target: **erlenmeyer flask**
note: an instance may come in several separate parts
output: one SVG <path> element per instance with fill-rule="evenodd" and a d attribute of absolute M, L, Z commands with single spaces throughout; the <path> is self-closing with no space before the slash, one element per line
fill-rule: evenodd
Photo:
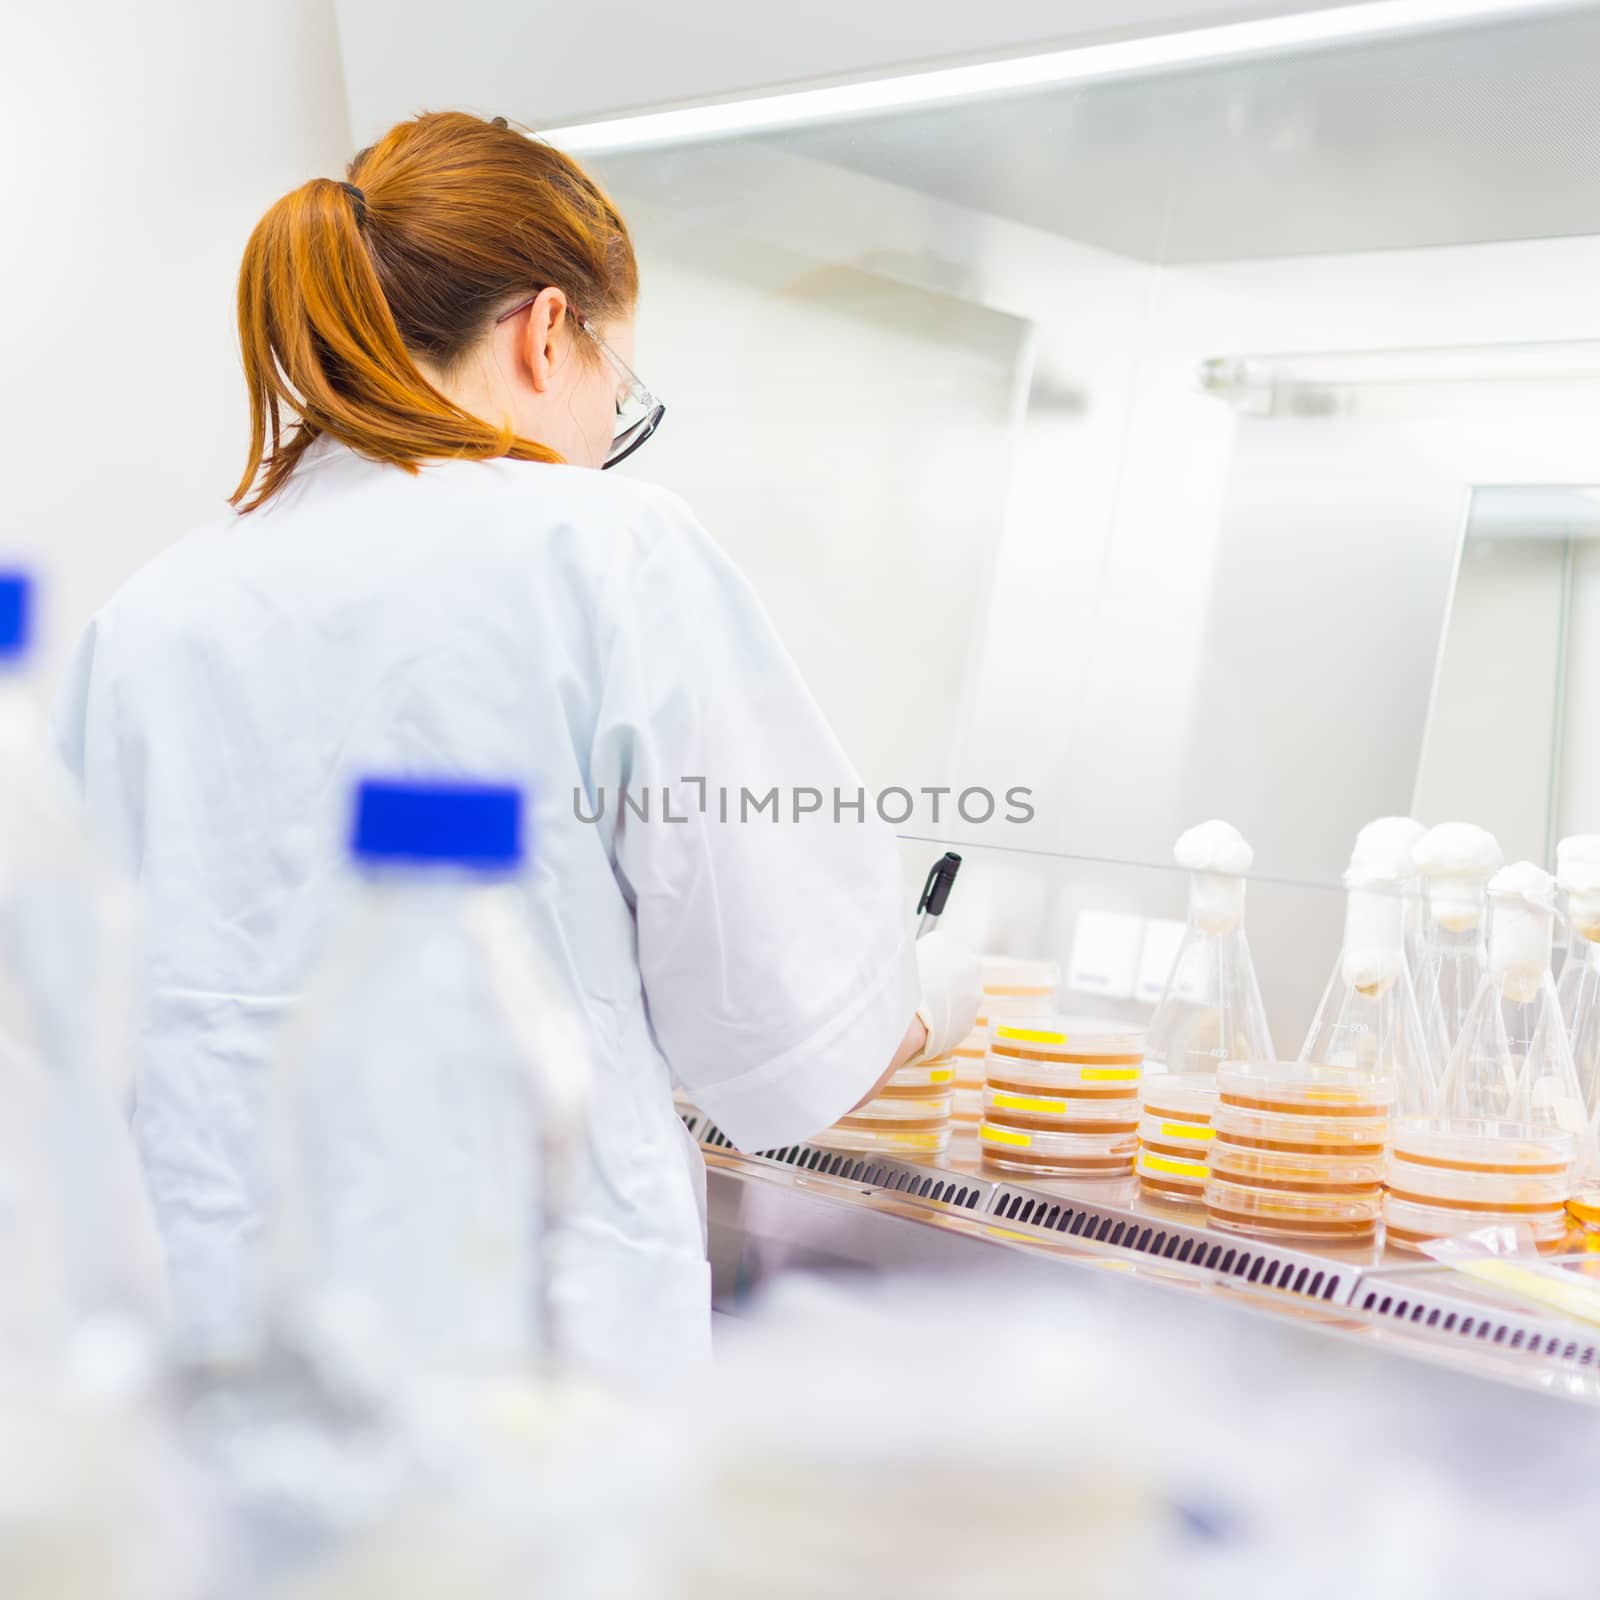
<path fill-rule="evenodd" d="M 1245 879 L 1254 855 L 1244 838 L 1228 824 L 1213 820 L 1188 831 L 1178 840 L 1174 853 L 1177 864 L 1192 873 L 1186 931 L 1149 1029 L 1145 1073 L 1213 1073 L 1223 1062 L 1272 1060 L 1275 1056 L 1255 968 L 1243 924 Z"/>
<path fill-rule="evenodd" d="M 1499 872 L 1488 886 L 1493 911 L 1488 968 L 1453 1051 L 1442 1098 L 1443 1114 L 1454 1117 L 1486 1118 L 1561 1130 L 1587 1138 L 1587 1119 L 1551 970 L 1555 889 L 1554 878 L 1532 863 L 1518 863 Z"/>
<path fill-rule="evenodd" d="M 1563 841 L 1558 887 L 1566 894 L 1569 945 L 1558 988 L 1558 998 L 1573 1053 L 1580 1091 L 1592 1118 L 1600 1115 L 1600 836 L 1584 836 L 1583 840 Z M 1568 850 L 1580 843 L 1594 850 Z"/>
<path fill-rule="evenodd" d="M 1404 906 L 1404 946 L 1407 965 L 1415 988 L 1421 968 L 1425 941 L 1426 913 L 1420 878 L 1415 864 L 1414 851 L 1428 831 L 1425 825 L 1411 817 L 1382 817 L 1360 829 L 1352 855 L 1352 867 L 1358 862 L 1382 862 L 1396 871 L 1402 883 Z M 1442 1076 L 1444 1061 L 1439 1061 L 1437 1071 Z"/>
<path fill-rule="evenodd" d="M 1558 893 L 1556 934 L 1552 965 L 1557 978 L 1559 992 L 1568 959 L 1581 960 L 1586 953 L 1582 947 L 1582 942 L 1571 926 L 1571 879 L 1585 867 L 1600 864 L 1600 834 L 1569 835 L 1558 842 L 1556 853 L 1556 877 Z"/>
<path fill-rule="evenodd" d="M 1359 1069 L 1384 1076 L 1394 1081 L 1397 1107 L 1403 1115 L 1426 1116 L 1434 1112 L 1443 1065 L 1429 1045 L 1404 952 L 1405 905 L 1404 862 L 1392 856 L 1388 861 L 1362 857 L 1362 842 L 1344 879 L 1348 893 L 1343 946 L 1323 999 L 1300 1054 L 1301 1062 Z"/>
<path fill-rule="evenodd" d="M 1418 1001 L 1426 1025 L 1448 1050 L 1454 1048 L 1482 982 L 1488 961 L 1486 884 L 1504 861 L 1499 845 L 1487 831 L 1470 823 L 1446 823 L 1433 828 L 1414 846 L 1413 861 L 1421 882 L 1424 905 L 1423 954 L 1415 976 Z"/>

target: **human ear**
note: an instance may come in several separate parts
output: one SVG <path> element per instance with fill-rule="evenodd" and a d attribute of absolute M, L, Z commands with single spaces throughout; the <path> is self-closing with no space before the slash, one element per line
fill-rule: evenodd
<path fill-rule="evenodd" d="M 531 305 L 519 340 L 519 352 L 531 383 L 537 393 L 546 393 L 554 386 L 562 354 L 560 335 L 567 330 L 571 321 L 570 308 L 563 290 L 549 286 L 541 292 Z"/>

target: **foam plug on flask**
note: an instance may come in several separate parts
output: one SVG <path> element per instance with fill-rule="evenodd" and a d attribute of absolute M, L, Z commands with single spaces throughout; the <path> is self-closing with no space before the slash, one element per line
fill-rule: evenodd
<path fill-rule="evenodd" d="M 1484 907 L 1484 884 L 1502 866 L 1503 854 L 1495 838 L 1486 830 L 1469 823 L 1444 823 L 1432 829 L 1417 842 L 1411 855 L 1414 867 L 1425 883 L 1429 913 L 1440 928 L 1457 933 L 1470 931 L 1480 925 Z"/>
<path fill-rule="evenodd" d="M 1489 883 L 1489 894 L 1495 905 L 1490 939 L 1489 970 L 1495 981 L 1510 998 L 1523 1003 L 1534 998 L 1551 967 L 1556 880 L 1532 862 L 1521 862 L 1500 870 Z"/>
<path fill-rule="evenodd" d="M 1404 966 L 1405 905 L 1401 881 L 1378 866 L 1362 866 L 1353 861 L 1343 880 L 1348 891 L 1342 969 L 1344 981 L 1362 994 L 1372 994 L 1387 988 L 1398 978 Z"/>
<path fill-rule="evenodd" d="M 1214 934 L 1226 933 L 1238 925 L 1243 917 L 1245 888 L 1244 877 L 1253 863 L 1253 851 L 1238 830 L 1223 821 L 1212 820 L 1190 829 L 1179 838 L 1173 851 L 1176 864 L 1192 873 L 1191 913 L 1205 931 Z"/>
<path fill-rule="evenodd" d="M 1558 846 L 1557 857 L 1558 864 L 1557 887 L 1567 897 L 1569 918 L 1573 935 L 1592 943 L 1600 943 L 1600 835 L 1579 835 L 1562 840 Z"/>

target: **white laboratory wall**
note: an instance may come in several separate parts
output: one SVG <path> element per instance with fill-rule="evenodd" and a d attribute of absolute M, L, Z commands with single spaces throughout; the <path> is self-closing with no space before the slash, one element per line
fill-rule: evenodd
<path fill-rule="evenodd" d="M 1573 566 L 1573 586 L 1568 623 L 1567 685 L 1557 827 L 1560 834 L 1600 833 L 1600 542 L 1587 542 L 1576 551 Z M 1596 449 L 1594 480 L 1600 481 L 1600 448 Z"/>
<path fill-rule="evenodd" d="M 615 0 L 605 7 L 530 5 L 524 0 L 459 0 L 445 11 L 425 0 L 338 0 L 354 130 L 362 143 L 416 111 L 458 106 L 546 127 L 623 110 L 696 102 L 777 86 L 893 72 L 907 67 L 1010 54 L 1087 37 L 1164 31 L 1221 20 L 1322 9 L 1341 0 L 998 0 L 979 6 L 959 0 L 810 0 L 798 5 L 753 7 L 741 0 Z"/>
<path fill-rule="evenodd" d="M 129 573 L 185 530 L 222 510 L 243 466 L 247 420 L 232 316 L 236 274 L 248 230 L 273 198 L 313 175 L 340 174 L 349 146 L 331 0 L 274 0 L 270 6 L 194 5 L 183 0 L 90 0 L 90 4 L 12 6 L 0 59 L 0 149 L 9 226 L 0 268 L 8 373 L 0 403 L 0 426 L 7 443 L 3 554 L 40 565 L 47 583 L 43 641 L 47 673 L 54 673 L 83 622 Z"/>

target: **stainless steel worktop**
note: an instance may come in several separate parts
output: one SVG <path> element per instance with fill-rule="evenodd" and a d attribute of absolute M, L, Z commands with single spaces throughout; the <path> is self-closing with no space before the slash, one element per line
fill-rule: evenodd
<path fill-rule="evenodd" d="M 977 1269 L 1001 1250 L 1050 1272 L 1084 1272 L 1140 1281 L 1153 1296 L 1204 1296 L 1229 1302 L 1246 1315 L 1286 1318 L 1413 1356 L 1580 1400 L 1600 1401 L 1600 1329 L 1509 1304 L 1441 1266 L 1374 1248 L 1312 1251 L 1210 1230 L 1202 1213 L 1156 1205 L 1139 1196 L 1136 1181 L 1014 1181 L 985 1170 L 969 1135 L 938 1166 L 854 1155 L 804 1144 L 755 1155 L 740 1154 L 707 1118 L 686 1110 L 685 1119 L 707 1158 L 710 1245 L 717 1305 L 735 1312 L 743 1296 L 777 1271 L 800 1267 L 861 1271 Z M 1181 1311 L 1181 1300 L 1152 1306 L 1158 1314 Z"/>

